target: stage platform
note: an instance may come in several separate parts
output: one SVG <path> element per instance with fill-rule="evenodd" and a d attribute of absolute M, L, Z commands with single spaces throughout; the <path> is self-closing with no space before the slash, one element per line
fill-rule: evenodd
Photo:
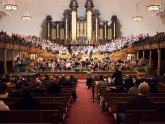
<path fill-rule="evenodd" d="M 64 74 L 65 76 L 70 75 L 78 76 L 76 77 L 80 79 L 85 79 L 86 77 L 87 72 L 83 72 L 69 71 L 51 71 L 53 72 L 49 71 L 46 71 L 42 72 L 37 72 L 41 74 L 39 75 L 51 75 L 60 76 Z M 92 75 L 108 75 L 106 76 L 111 77 L 114 71 L 91 71 Z M 144 72 L 140 73 L 127 71 L 123 71 L 122 74 L 123 72 L 123 77 L 127 76 L 125 75 L 140 76 L 147 76 L 148 74 Z"/>
<path fill-rule="evenodd" d="M 11 75 L 18 77 L 20 76 L 25 77 L 35 77 L 40 75 L 40 73 L 36 72 L 21 72 L 17 73 L 12 73 L 4 74 L 8 76 Z M 3 73 L 2 75 L 4 75 Z"/>

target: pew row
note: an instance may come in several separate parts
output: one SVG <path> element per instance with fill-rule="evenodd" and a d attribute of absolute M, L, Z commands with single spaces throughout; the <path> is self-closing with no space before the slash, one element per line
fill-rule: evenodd
<path fill-rule="evenodd" d="M 160 111 L 152 110 L 127 110 L 126 113 L 126 124 L 140 124 L 140 122 L 160 122 L 165 123 L 165 113 Z"/>
<path fill-rule="evenodd" d="M 0 123 L 48 123 L 57 124 L 61 123 L 59 117 L 59 111 L 57 110 L 13 110 L 11 111 L 0 111 Z"/>

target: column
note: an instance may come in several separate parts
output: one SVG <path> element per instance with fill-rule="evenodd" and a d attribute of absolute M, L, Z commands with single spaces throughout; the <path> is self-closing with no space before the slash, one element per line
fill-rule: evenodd
<path fill-rule="evenodd" d="M 67 44 L 68 38 L 68 29 L 69 15 L 69 10 L 65 10 L 63 16 L 64 14 L 65 22 L 65 41 Z"/>
<path fill-rule="evenodd" d="M 97 42 L 98 36 L 98 18 L 96 18 L 96 22 L 95 27 L 96 25 L 95 30 L 95 34 L 96 40 Z"/>
<path fill-rule="evenodd" d="M 65 18 L 65 37 L 66 41 L 68 37 L 68 20 L 69 19 Z"/>
<path fill-rule="evenodd" d="M 104 27 L 104 41 L 106 44 L 107 38 L 107 27 L 108 21 L 103 21 Z"/>
<path fill-rule="evenodd" d="M 22 52 L 23 51 L 19 50 L 19 54 L 20 62 L 22 59 Z"/>
<path fill-rule="evenodd" d="M 3 65 L 4 69 L 3 67 L 3 73 L 6 74 L 7 74 L 7 58 L 6 53 L 7 55 L 7 49 L 5 47 L 3 51 L 4 52 L 3 57 Z"/>
<path fill-rule="evenodd" d="M 145 50 L 143 50 L 143 59 L 145 59 Z"/>
<path fill-rule="evenodd" d="M 77 12 L 78 4 L 76 0 L 71 0 L 70 4 L 71 14 L 71 43 L 76 43 L 77 35 L 76 33 L 77 29 Z"/>
<path fill-rule="evenodd" d="M 161 48 L 159 48 L 157 49 L 158 55 L 158 62 L 157 73 L 158 77 L 160 75 L 161 65 Z"/>
<path fill-rule="evenodd" d="M 14 72 L 15 63 L 14 56 L 14 49 L 12 49 L 12 71 Z"/>
<path fill-rule="evenodd" d="M 139 51 L 136 52 L 137 56 L 136 54 L 137 59 L 139 59 Z"/>
<path fill-rule="evenodd" d="M 117 28 L 116 21 L 118 20 L 116 15 L 113 15 L 111 19 L 112 23 L 112 39 L 116 39 L 117 37 Z"/>
<path fill-rule="evenodd" d="M 46 34 L 46 39 L 51 39 L 51 21 L 52 19 L 50 15 L 47 15 L 46 20 L 47 25 Z"/>
<path fill-rule="evenodd" d="M 152 66 L 152 49 L 150 49 L 149 58 L 149 70 L 151 74 Z"/>
<path fill-rule="evenodd" d="M 93 13 L 93 6 L 94 8 L 93 1 L 91 0 L 87 0 L 85 5 L 86 11 L 86 15 L 87 29 L 87 39 L 89 44 L 90 44 L 94 43 L 92 41 L 92 32 L 93 28 L 92 30 L 93 20 L 92 21 Z"/>
<path fill-rule="evenodd" d="M 60 37 L 60 33 L 59 26 L 60 22 L 58 21 L 56 21 L 56 29 L 57 33 L 56 36 L 58 40 Z"/>

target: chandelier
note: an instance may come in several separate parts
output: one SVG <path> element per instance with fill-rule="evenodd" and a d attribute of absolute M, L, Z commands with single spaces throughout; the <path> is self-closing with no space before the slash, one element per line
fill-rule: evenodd
<path fill-rule="evenodd" d="M 143 20 L 143 17 L 141 16 L 136 16 L 132 17 L 132 20 L 137 21 L 137 22 Z"/>
<path fill-rule="evenodd" d="M 10 11 L 10 12 L 14 10 L 17 10 L 18 9 L 18 5 L 16 5 L 14 0 L 8 0 L 7 4 L 4 5 L 4 7 L 5 9 Z"/>
<path fill-rule="evenodd" d="M 151 4 L 147 6 L 147 10 L 152 11 L 156 11 L 160 9 L 160 5 L 155 3 L 155 0 L 151 0 Z"/>
<path fill-rule="evenodd" d="M 4 1 L 1 1 L 0 6 L 0 14 L 3 15 L 10 15 L 4 8 Z"/>
<path fill-rule="evenodd" d="M 141 16 L 139 16 L 139 5 L 138 0 L 137 0 L 136 9 L 136 16 L 132 17 L 133 22 L 134 21 L 138 21 L 136 22 L 143 20 L 143 17 Z"/>
<path fill-rule="evenodd" d="M 32 19 L 32 17 L 28 15 L 25 15 L 21 17 L 23 19 L 21 20 L 27 21 L 31 21 Z"/>
<path fill-rule="evenodd" d="M 22 20 L 27 21 L 31 21 L 32 20 L 32 16 L 29 15 L 28 7 L 27 2 L 27 0 L 26 0 L 26 4 L 25 11 L 24 15 L 20 18 L 22 18 Z"/>

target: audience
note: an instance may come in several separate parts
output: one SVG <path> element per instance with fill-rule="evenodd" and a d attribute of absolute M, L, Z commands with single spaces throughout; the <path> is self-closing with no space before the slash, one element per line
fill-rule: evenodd
<path fill-rule="evenodd" d="M 30 89 L 24 89 L 21 99 L 20 98 L 17 102 L 16 100 L 15 109 L 18 110 L 40 110 L 41 109 L 41 105 L 39 101 L 39 100 L 36 99 L 32 97 Z"/>
<path fill-rule="evenodd" d="M 126 91 L 128 91 L 131 87 L 135 86 L 134 85 L 133 81 L 132 76 L 126 75 L 126 78 L 124 80 L 124 86 Z"/>
<path fill-rule="evenodd" d="M 5 83 L 0 83 L 0 98 L 7 98 L 8 97 L 7 84 Z"/>
<path fill-rule="evenodd" d="M 48 86 L 47 91 L 49 93 L 56 94 L 61 92 L 61 87 L 55 79 L 51 81 L 50 80 L 50 85 Z"/>
<path fill-rule="evenodd" d="M 23 88 L 21 82 L 17 82 L 19 83 L 16 83 L 16 87 L 12 90 L 11 89 L 10 96 L 14 97 L 18 97 L 22 96 L 22 94 Z"/>
<path fill-rule="evenodd" d="M 131 94 L 138 94 L 138 86 L 139 84 L 136 80 L 134 85 L 135 86 L 133 86 L 128 89 L 128 93 Z"/>
<path fill-rule="evenodd" d="M 148 100 L 147 95 L 149 92 L 150 88 L 148 83 L 144 82 L 142 83 L 140 83 L 139 87 L 138 85 L 138 89 L 139 93 L 136 95 L 129 98 L 126 105 L 126 110 L 151 110 L 155 109 L 154 103 L 149 99 Z M 118 113 L 117 118 L 117 124 L 120 124 L 122 122 L 123 124 L 127 124 L 126 123 L 125 113 Z"/>
<path fill-rule="evenodd" d="M 136 110 L 141 110 L 146 109 L 144 110 L 149 109 L 154 109 L 154 105 L 151 100 L 150 101 L 147 97 L 148 92 L 149 93 L 150 88 L 148 83 L 146 82 L 142 82 L 144 83 L 140 83 L 140 85 L 138 87 L 139 92 L 138 95 L 132 97 L 128 100 L 127 105 L 127 109 Z"/>

